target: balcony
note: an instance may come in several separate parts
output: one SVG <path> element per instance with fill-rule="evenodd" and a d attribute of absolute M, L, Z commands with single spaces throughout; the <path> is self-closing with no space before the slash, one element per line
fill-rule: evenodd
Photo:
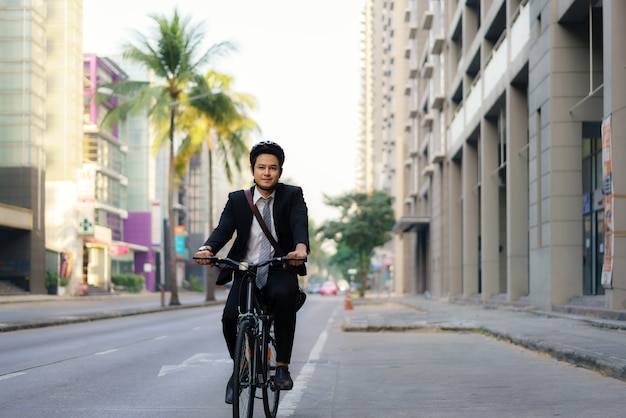
<path fill-rule="evenodd" d="M 515 60 L 529 42 L 530 37 L 529 10 L 528 3 L 524 3 L 518 10 L 519 13 L 514 16 L 510 37 L 511 46 L 510 57 L 511 61 Z"/>
<path fill-rule="evenodd" d="M 409 39 L 415 39 L 416 37 L 418 28 L 417 23 L 412 21 L 409 25 Z"/>
<path fill-rule="evenodd" d="M 431 129 L 433 124 L 434 120 L 433 116 L 430 114 L 425 114 L 422 120 L 422 125 L 424 128 Z"/>
<path fill-rule="evenodd" d="M 462 136 L 464 131 L 465 125 L 465 106 L 461 105 L 457 110 L 449 126 L 450 141 L 448 143 L 451 148 L 455 147 L 459 143 L 462 141 Z"/>
<path fill-rule="evenodd" d="M 422 75 L 421 73 L 422 78 L 426 79 L 430 79 L 432 77 L 434 70 L 434 66 L 431 62 L 427 62 L 423 65 L 422 70 Z"/>
<path fill-rule="evenodd" d="M 445 96 L 442 94 L 436 94 L 433 99 L 432 103 L 431 104 L 431 108 L 434 109 L 441 110 L 445 101 Z"/>
<path fill-rule="evenodd" d="M 434 55 L 438 55 L 442 53 L 443 47 L 445 43 L 445 38 L 442 36 L 436 36 L 432 44 L 431 50 L 431 54 Z"/>
<path fill-rule="evenodd" d="M 420 27 L 425 30 L 429 30 L 431 29 L 434 18 L 433 12 L 429 10 L 425 11 L 422 17 L 422 19 Z"/>
<path fill-rule="evenodd" d="M 432 163 L 436 164 L 441 162 L 444 161 L 444 160 L 446 156 L 445 152 L 441 151 L 437 151 L 439 152 L 435 152 L 432 156 Z"/>
<path fill-rule="evenodd" d="M 481 109 L 483 97 L 483 82 L 484 78 L 480 77 L 475 80 L 467 97 L 466 104 L 466 121 L 469 122 L 478 114 L 480 109 Z"/>
<path fill-rule="evenodd" d="M 434 172 L 434 166 L 433 164 L 429 164 L 425 166 L 421 173 L 422 176 L 431 176 Z"/>

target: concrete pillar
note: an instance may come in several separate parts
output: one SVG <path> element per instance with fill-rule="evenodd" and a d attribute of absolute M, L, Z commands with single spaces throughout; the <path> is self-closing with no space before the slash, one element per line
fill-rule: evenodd
<path fill-rule="evenodd" d="M 478 157 L 477 150 L 475 146 L 465 142 L 462 149 L 462 184 L 463 212 L 462 216 L 463 226 L 463 297 L 467 299 L 478 292 L 478 245 L 479 223 L 479 198 L 477 186 L 478 182 Z"/>
<path fill-rule="evenodd" d="M 448 196 L 449 218 L 448 216 L 449 234 L 448 240 L 449 280 L 449 294 L 451 298 L 455 298 L 461 294 L 463 290 L 463 265 L 462 258 L 463 252 L 462 239 L 463 211 L 461 193 L 462 195 L 462 186 L 461 163 L 452 160 L 449 164 L 449 169 L 448 182 L 449 180 Z"/>
<path fill-rule="evenodd" d="M 516 301 L 522 296 L 528 295 L 529 288 L 528 251 L 528 174 L 528 106 L 525 92 L 510 85 L 507 90 L 507 149 L 507 164 L 506 168 L 507 178 L 506 198 L 507 228 L 507 302 Z"/>
<path fill-rule="evenodd" d="M 496 124 L 489 120 L 483 118 L 481 122 L 481 157 L 480 161 L 481 167 L 481 195 L 480 206 L 481 228 L 481 258 L 482 284 L 481 297 L 483 301 L 487 301 L 500 292 L 499 285 L 499 205 L 498 164 L 498 146 L 499 138 Z"/>
<path fill-rule="evenodd" d="M 612 171 L 613 183 L 613 269 L 611 286 L 607 288 L 605 301 L 607 309 L 626 310 L 626 163 L 626 97 L 626 51 L 623 46 L 623 41 L 626 36 L 626 2 L 620 1 L 603 2 L 604 50 L 604 84 L 610 88 L 604 88 L 604 118 L 610 117 Z"/>
<path fill-rule="evenodd" d="M 400 295 L 408 293 L 410 288 L 409 273 L 410 267 L 412 263 L 407 262 L 407 257 L 405 257 L 404 246 L 406 239 L 396 234 L 393 239 L 394 241 L 394 248 L 400 249 L 400 251 L 395 251 L 394 256 L 394 282 L 395 292 Z"/>

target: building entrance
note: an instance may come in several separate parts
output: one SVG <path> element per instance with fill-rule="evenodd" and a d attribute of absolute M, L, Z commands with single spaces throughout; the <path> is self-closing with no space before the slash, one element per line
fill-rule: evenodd
<path fill-rule="evenodd" d="M 604 288 L 601 284 L 601 276 L 604 257 L 604 208 L 602 168 L 602 147 L 600 123 L 583 123 L 582 177 L 583 183 L 582 188 L 583 194 L 582 198 L 583 232 L 583 295 L 604 295 Z"/>

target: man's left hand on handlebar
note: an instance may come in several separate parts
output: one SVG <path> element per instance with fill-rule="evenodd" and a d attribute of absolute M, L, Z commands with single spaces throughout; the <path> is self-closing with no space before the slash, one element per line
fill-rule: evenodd
<path fill-rule="evenodd" d="M 214 256 L 214 255 L 210 246 L 203 246 L 198 249 L 194 256 L 194 260 L 197 264 L 214 266 L 212 265 L 216 264 L 208 259 L 208 257 Z"/>
<path fill-rule="evenodd" d="M 295 258 L 306 259 L 308 254 L 307 253 L 307 249 L 306 245 L 302 244 L 297 244 L 295 250 L 288 253 L 287 257 L 291 258 Z M 301 260 L 292 260 L 285 263 L 292 266 L 296 266 L 303 265 L 305 261 Z"/>

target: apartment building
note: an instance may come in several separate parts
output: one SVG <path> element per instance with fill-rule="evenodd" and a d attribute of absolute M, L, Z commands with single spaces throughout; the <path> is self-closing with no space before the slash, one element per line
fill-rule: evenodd
<path fill-rule="evenodd" d="M 394 242 L 394 282 L 396 293 L 428 292 L 443 297 L 530 304 L 545 309 L 557 309 L 582 301 L 610 310 L 626 310 L 626 217 L 619 217 L 626 207 L 626 176 L 619 163 L 626 156 L 624 116 L 625 50 L 619 46 L 626 17 L 626 3 L 619 1 L 557 0 L 371 0 L 366 6 L 371 19 L 364 24 L 371 29 L 372 112 L 363 112 L 374 140 L 361 145 L 372 149 L 370 167 L 380 163 L 378 186 L 393 193 L 397 220 Z"/>
<path fill-rule="evenodd" d="M 157 280 L 161 238 L 159 225 L 154 225 L 153 218 L 161 219 L 159 205 L 155 205 L 154 194 L 155 172 L 150 143 L 148 115 L 134 115 L 115 125 L 101 124 L 104 118 L 110 110 L 119 105 L 125 98 L 112 95 L 101 102 L 95 99 L 97 93 L 107 95 L 106 84 L 113 83 L 130 77 L 114 59 L 85 53 L 84 58 L 85 83 L 84 142 L 83 164 L 79 178 L 79 234 L 82 238 L 84 246 L 83 257 L 84 281 L 91 285 L 109 290 L 112 286 L 111 276 L 122 273 L 134 273 L 143 275 L 146 280 L 146 288 L 153 291 L 158 289 Z M 135 69 L 135 76 L 147 78 L 141 71 Z"/>

